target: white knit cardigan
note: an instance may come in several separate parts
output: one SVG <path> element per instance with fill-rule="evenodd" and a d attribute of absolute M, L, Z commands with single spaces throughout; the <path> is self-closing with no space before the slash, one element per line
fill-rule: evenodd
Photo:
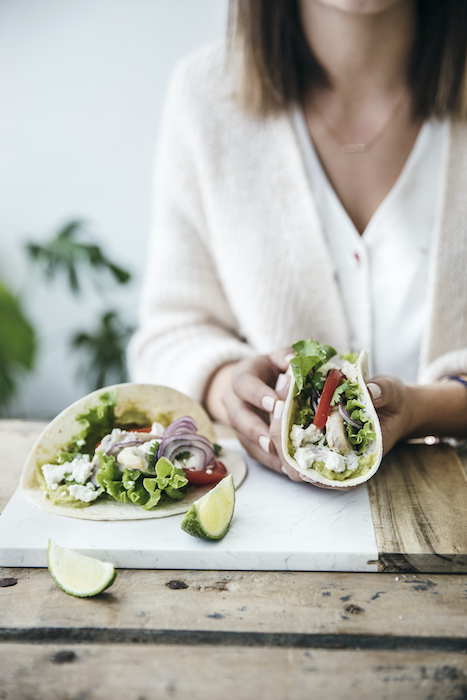
<path fill-rule="evenodd" d="M 222 44 L 202 49 L 180 63 L 172 79 L 164 113 L 156 167 L 154 220 L 140 311 L 140 326 L 129 346 L 129 370 L 134 381 L 169 385 L 201 401 L 210 375 L 224 363 L 260 353 L 266 353 L 311 336 L 344 352 L 349 347 L 349 331 L 338 284 L 293 125 L 289 113 L 265 119 L 249 116 L 239 109 L 232 96 L 232 83 L 226 71 Z M 463 125 L 451 125 L 441 216 L 435 233 L 429 284 L 429 319 L 422 342 L 419 382 L 430 382 L 447 373 L 467 373 L 467 128 Z"/>

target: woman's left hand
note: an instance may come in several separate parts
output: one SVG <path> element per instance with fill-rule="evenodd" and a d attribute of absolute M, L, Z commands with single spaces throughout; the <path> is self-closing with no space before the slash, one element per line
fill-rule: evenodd
<path fill-rule="evenodd" d="M 383 451 L 385 455 L 401 439 L 411 434 L 412 430 L 412 419 L 414 408 L 412 404 L 412 396 L 409 387 L 396 377 L 389 375 L 382 375 L 371 379 L 367 386 L 379 417 L 383 440 Z"/>

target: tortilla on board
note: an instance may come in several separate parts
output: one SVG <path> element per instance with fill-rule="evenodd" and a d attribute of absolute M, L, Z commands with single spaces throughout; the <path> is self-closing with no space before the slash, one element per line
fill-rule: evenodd
<path fill-rule="evenodd" d="M 170 415 L 171 422 L 184 416 L 190 416 L 196 421 L 199 433 L 215 443 L 215 434 L 210 418 L 202 407 L 192 399 L 177 391 L 167 387 L 148 384 L 125 383 L 111 386 L 95 391 L 74 403 L 59 414 L 44 430 L 37 440 L 27 459 L 22 473 L 20 485 L 22 492 L 30 502 L 40 509 L 53 514 L 87 520 L 135 520 L 159 518 L 186 512 L 192 503 L 209 491 L 215 484 L 191 487 L 182 501 L 165 501 L 148 512 L 140 506 L 132 503 L 122 503 L 112 499 L 99 500 L 86 507 L 77 508 L 54 504 L 46 498 L 36 476 L 37 467 L 47 463 L 55 463 L 58 450 L 64 448 L 84 427 L 76 420 L 76 416 L 99 404 L 99 398 L 104 393 L 115 392 L 117 399 L 115 410 L 116 422 L 125 412 L 134 411 L 146 414 L 150 424 L 158 421 L 161 415 Z M 246 477 L 247 469 L 245 462 L 239 454 L 233 451 L 223 449 L 220 458 L 230 474 L 232 472 L 235 488 L 238 488 Z"/>

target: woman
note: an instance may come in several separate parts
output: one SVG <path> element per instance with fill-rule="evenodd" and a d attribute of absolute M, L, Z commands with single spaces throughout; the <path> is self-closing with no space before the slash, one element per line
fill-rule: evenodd
<path fill-rule="evenodd" d="M 399 439 L 411 436 L 467 436 L 467 341 L 466 215 L 467 155 L 467 81 L 466 58 L 467 9 L 462 0 L 273 0 L 237 0 L 230 7 L 230 47 L 227 57 L 222 46 L 209 47 L 182 63 L 172 81 L 161 137 L 156 184 L 155 225 L 139 330 L 129 349 L 133 379 L 169 384 L 203 401 L 214 418 L 234 427 L 250 455 L 296 480 L 300 477 L 281 461 L 278 433 L 287 381 L 284 375 L 290 343 L 310 335 L 341 350 L 371 349 L 375 376 L 369 385 L 381 422 L 386 453 Z"/>

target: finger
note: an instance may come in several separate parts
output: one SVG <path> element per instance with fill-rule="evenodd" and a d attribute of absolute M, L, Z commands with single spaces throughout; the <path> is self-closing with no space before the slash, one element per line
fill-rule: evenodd
<path fill-rule="evenodd" d="M 284 402 L 280 400 L 277 400 L 274 412 L 270 418 L 269 434 L 282 465 L 281 469 L 283 473 L 287 475 L 292 481 L 299 482 L 301 481 L 300 474 L 288 463 L 283 454 L 281 442 L 281 433 L 282 419 L 284 407 Z"/>
<path fill-rule="evenodd" d="M 234 374 L 232 381 L 232 388 L 236 395 L 245 402 L 250 404 L 268 413 L 273 412 L 275 403 L 278 397 L 272 386 L 275 384 L 277 376 L 277 370 L 272 363 L 267 357 L 260 357 L 251 362 L 247 369 L 243 369 Z"/>
<path fill-rule="evenodd" d="M 374 381 L 372 381 L 366 385 L 369 392 L 374 405 L 376 406 L 380 401 L 382 397 L 382 390 L 380 386 Z"/>
<path fill-rule="evenodd" d="M 287 347 L 269 354 L 268 356 L 275 365 L 279 369 L 283 372 L 286 371 L 290 363 L 290 359 L 294 356 L 294 352 L 291 347 Z"/>
<path fill-rule="evenodd" d="M 372 397 L 373 403 L 376 408 L 382 408 L 383 406 L 392 405 L 398 401 L 398 392 L 400 391 L 399 387 L 401 384 L 397 378 L 390 376 L 381 375 L 371 379 L 367 386 Z"/>
<path fill-rule="evenodd" d="M 240 437 L 255 445 L 262 450 L 264 454 L 276 453 L 274 448 L 271 453 L 271 442 L 269 434 L 269 427 L 256 412 L 252 409 L 250 405 L 240 399 L 235 393 L 231 391 L 225 404 L 229 419 L 230 424 Z"/>
<path fill-rule="evenodd" d="M 291 377 L 289 374 L 281 373 L 277 376 L 277 380 L 274 388 L 276 393 L 281 400 L 285 400 L 288 394 L 291 381 Z"/>
<path fill-rule="evenodd" d="M 238 434 L 238 438 L 241 443 L 250 456 L 263 465 L 274 471 L 281 473 L 281 463 L 273 448 L 271 453 L 267 453 L 256 443 L 249 440 L 243 435 Z"/>

